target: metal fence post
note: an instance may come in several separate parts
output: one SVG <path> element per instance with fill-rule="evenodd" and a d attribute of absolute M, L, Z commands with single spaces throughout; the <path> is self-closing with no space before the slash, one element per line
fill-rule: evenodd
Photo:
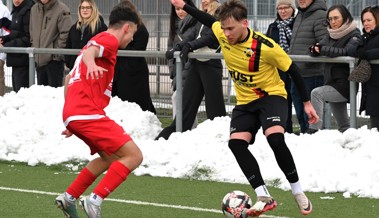
<path fill-rule="evenodd" d="M 181 60 L 179 56 L 179 52 L 175 52 L 174 56 L 176 59 L 176 115 L 175 113 L 176 119 L 176 130 L 177 132 L 181 132 L 182 130 L 182 103 L 183 97 L 182 93 L 183 89 L 182 80 L 183 75 L 182 74 L 182 70 L 183 68 Z"/>
<path fill-rule="evenodd" d="M 30 47 L 28 48 L 27 49 L 27 50 L 29 58 L 29 87 L 35 84 L 35 63 L 34 52 L 34 48 Z"/>
<path fill-rule="evenodd" d="M 356 102 L 356 98 L 357 92 L 356 85 L 358 84 L 354 83 L 356 82 L 350 81 L 350 127 L 352 128 L 356 128 L 357 126 L 357 121 L 356 108 L 357 110 Z M 351 73 L 354 67 L 354 61 L 350 61 L 349 63 L 350 73 Z"/>

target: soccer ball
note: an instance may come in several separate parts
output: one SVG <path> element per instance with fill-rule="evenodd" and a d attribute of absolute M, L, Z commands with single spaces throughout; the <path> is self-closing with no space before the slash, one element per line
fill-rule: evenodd
<path fill-rule="evenodd" d="M 242 213 L 244 208 L 245 208 L 249 209 L 252 205 L 252 201 L 250 197 L 245 192 L 236 190 L 231 192 L 230 192 L 225 195 L 222 201 L 222 211 L 224 215 L 228 218 L 243 218 Z"/>

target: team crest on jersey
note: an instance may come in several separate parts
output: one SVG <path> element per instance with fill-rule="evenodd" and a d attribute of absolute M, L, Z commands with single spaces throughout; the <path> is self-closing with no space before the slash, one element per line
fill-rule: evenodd
<path fill-rule="evenodd" d="M 244 52 L 246 56 L 246 57 L 250 58 L 254 55 L 254 51 L 250 48 L 247 48 Z"/>

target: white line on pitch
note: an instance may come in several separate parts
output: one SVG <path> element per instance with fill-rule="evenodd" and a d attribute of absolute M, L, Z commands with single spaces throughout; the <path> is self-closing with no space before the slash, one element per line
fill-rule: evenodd
<path fill-rule="evenodd" d="M 207 212 L 216 213 L 220 214 L 223 213 L 219 210 L 202 208 L 192 207 L 177 205 L 162 204 L 156 203 L 147 202 L 130 200 L 116 199 L 110 198 L 106 198 L 107 201 L 117 202 L 130 204 L 141 205 L 146 205 L 159 207 L 180 209 L 196 211 Z M 11 191 L 21 192 L 26 193 L 32 193 L 46 195 L 51 195 L 55 196 L 60 194 L 61 193 L 49 192 L 35 190 L 21 189 L 17 188 L 5 187 L 0 186 L 0 190 Z M 264 215 L 264 217 L 271 218 L 287 218 L 289 217 L 276 216 L 268 215 Z"/>

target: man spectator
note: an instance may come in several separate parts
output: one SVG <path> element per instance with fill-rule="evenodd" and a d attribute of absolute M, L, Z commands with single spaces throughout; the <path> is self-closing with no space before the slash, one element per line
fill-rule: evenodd
<path fill-rule="evenodd" d="M 38 0 L 31 10 L 30 29 L 31 40 L 32 47 L 39 48 L 65 48 L 66 42 L 70 28 L 72 25 L 72 20 L 70 10 L 67 5 L 66 5 L 59 0 Z M 37 54 L 35 55 L 37 75 L 37 85 L 48 85 L 54 87 L 62 86 L 64 71 L 64 56 L 56 54 Z"/>
<path fill-rule="evenodd" d="M 0 53 L 0 96 L 3 96 L 5 92 L 5 82 L 4 71 L 4 67 L 6 56 L 6 54 L 4 53 Z M 4 5 L 2 1 L 0 1 L 0 18 L 7 20 L 11 20 L 10 12 L 8 8 Z M 7 29 L 2 25 L 2 27 L 0 30 L 0 37 L 4 36 L 9 34 L 9 30 Z M 0 47 L 3 47 L 3 44 L 1 40 L 0 43 Z"/>
<path fill-rule="evenodd" d="M 291 55 L 309 55 L 309 46 L 315 44 L 328 34 L 326 24 L 326 12 L 327 8 L 325 0 L 298 0 L 299 12 L 295 20 L 290 46 L 289 53 Z M 300 72 L 304 80 L 309 97 L 312 90 L 315 88 L 323 85 L 323 76 L 324 70 L 319 63 L 309 62 L 298 62 L 295 64 L 300 68 Z M 304 134 L 309 127 L 307 115 L 304 112 L 304 106 L 296 86 L 293 82 L 291 85 L 291 94 L 297 117 L 300 127 L 300 131 Z"/>

